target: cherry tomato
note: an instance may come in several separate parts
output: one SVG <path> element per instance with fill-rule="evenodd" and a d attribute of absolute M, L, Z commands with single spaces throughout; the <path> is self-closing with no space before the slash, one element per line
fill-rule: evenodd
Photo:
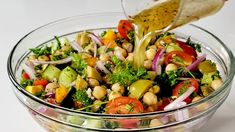
<path fill-rule="evenodd" d="M 131 32 L 129 31 L 133 30 L 133 25 L 127 20 L 120 20 L 118 26 L 118 31 L 120 34 L 124 39 L 128 40 L 128 34 L 127 36 L 128 32 Z"/>
<path fill-rule="evenodd" d="M 197 53 L 195 49 L 188 45 L 184 42 L 177 40 L 176 43 L 182 48 L 184 52 L 192 56 L 197 57 Z"/>
<path fill-rule="evenodd" d="M 142 113 L 144 110 L 144 108 L 141 102 L 137 99 L 129 97 L 119 97 L 114 99 L 108 103 L 106 108 L 107 108 L 106 112 L 109 114 L 133 114 Z"/>
<path fill-rule="evenodd" d="M 177 96 L 177 97 L 181 95 L 185 92 L 186 92 L 187 89 L 192 86 L 195 87 L 195 92 L 198 93 L 199 85 L 198 81 L 195 79 L 189 79 L 187 80 L 180 82 L 182 83 L 177 84 L 173 90 L 173 96 Z M 192 99 L 189 97 L 184 100 L 186 103 L 190 103 Z"/>
<path fill-rule="evenodd" d="M 25 79 L 30 79 L 30 77 L 25 71 L 22 75 L 22 78 Z"/>
<path fill-rule="evenodd" d="M 165 65 L 170 64 L 168 63 L 173 63 L 180 66 L 186 66 L 190 65 L 195 61 L 195 57 L 188 54 L 182 51 L 173 51 L 169 52 L 166 56 L 164 61 Z"/>
<path fill-rule="evenodd" d="M 33 83 L 34 86 L 41 85 L 44 87 L 48 84 L 48 81 L 45 79 L 36 79 Z"/>
<path fill-rule="evenodd" d="M 171 103 L 171 100 L 168 98 L 164 98 L 163 97 L 162 104 L 158 106 L 158 111 L 163 111 L 165 106 L 166 106 Z"/>

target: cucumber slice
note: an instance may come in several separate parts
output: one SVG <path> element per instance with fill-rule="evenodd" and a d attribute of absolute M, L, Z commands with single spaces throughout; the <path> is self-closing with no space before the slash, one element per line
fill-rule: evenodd
<path fill-rule="evenodd" d="M 45 79 L 49 80 L 51 83 L 54 79 L 58 80 L 61 72 L 61 70 L 56 67 L 52 65 L 48 65 L 42 74 L 42 77 Z"/>
<path fill-rule="evenodd" d="M 59 77 L 59 81 L 58 79 L 59 84 L 61 84 L 65 86 L 65 87 L 69 87 L 70 86 L 72 82 L 76 80 L 78 74 L 76 73 L 77 72 L 70 67 L 68 66 L 64 69 L 63 69 Z"/>

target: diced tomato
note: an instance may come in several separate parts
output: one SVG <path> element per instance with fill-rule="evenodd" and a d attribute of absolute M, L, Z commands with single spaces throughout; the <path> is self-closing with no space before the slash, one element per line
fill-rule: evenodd
<path fill-rule="evenodd" d="M 116 98 L 108 103 L 106 109 L 107 107 L 106 112 L 109 114 L 133 114 L 142 113 L 144 110 L 144 108 L 141 102 L 137 99 L 129 97 L 120 97 Z"/>
<path fill-rule="evenodd" d="M 171 100 L 168 98 L 164 98 L 163 97 L 162 104 L 158 106 L 158 111 L 163 111 L 165 106 L 166 106 L 171 103 Z"/>
<path fill-rule="evenodd" d="M 45 79 L 36 79 L 33 83 L 34 86 L 41 85 L 44 87 L 48 84 L 48 81 Z"/>
<path fill-rule="evenodd" d="M 128 40 L 128 31 L 129 33 L 132 29 L 133 31 L 133 25 L 127 20 L 120 20 L 118 26 L 118 31 L 123 38 L 127 40 Z"/>
<path fill-rule="evenodd" d="M 184 52 L 190 55 L 195 57 L 196 58 L 197 57 L 197 53 L 195 49 L 188 45 L 184 42 L 177 40 L 176 43 L 182 48 Z"/>
<path fill-rule="evenodd" d="M 177 96 L 178 97 L 185 92 L 186 92 L 187 89 L 192 86 L 195 87 L 195 92 L 198 93 L 199 85 L 198 81 L 195 79 L 190 79 L 186 80 L 181 82 L 182 83 L 177 84 L 173 90 L 173 96 Z M 190 103 L 192 99 L 189 97 L 184 100 L 186 103 Z"/>
<path fill-rule="evenodd" d="M 166 56 L 164 61 L 165 65 L 166 65 L 170 63 L 173 63 L 177 65 L 183 66 L 187 66 L 190 65 L 196 60 L 195 57 L 188 54 L 182 51 L 173 51 L 169 52 Z"/>
<path fill-rule="evenodd" d="M 30 77 L 25 71 L 22 75 L 22 78 L 25 79 L 30 79 Z"/>

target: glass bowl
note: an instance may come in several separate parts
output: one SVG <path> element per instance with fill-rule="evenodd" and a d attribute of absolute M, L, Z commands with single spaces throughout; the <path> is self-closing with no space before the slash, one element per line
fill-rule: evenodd
<path fill-rule="evenodd" d="M 232 53 L 228 48 L 221 40 L 211 33 L 201 28 L 194 25 L 189 25 L 170 31 L 175 33 L 180 38 L 184 40 L 191 36 L 192 40 L 202 43 L 202 51 L 207 54 L 207 57 L 211 59 L 217 64 L 224 83 L 219 89 L 208 96 L 196 102 L 180 108 L 172 110 L 155 112 L 142 114 L 122 115 L 112 115 L 83 112 L 65 108 L 48 103 L 28 93 L 20 86 L 19 81 L 22 69 L 21 65 L 25 58 L 30 53 L 28 49 L 44 44 L 52 40 L 55 35 L 60 37 L 65 36 L 71 39 L 73 39 L 76 33 L 84 30 L 98 32 L 108 28 L 115 28 L 120 19 L 126 19 L 123 13 L 102 13 L 100 14 L 94 14 L 78 16 L 67 18 L 53 22 L 38 28 L 29 33 L 18 42 L 12 50 L 9 56 L 7 65 L 9 78 L 10 78 L 16 96 L 19 100 L 27 109 L 34 119 L 44 128 L 49 131 L 108 131 L 154 131 L 159 130 L 160 132 L 164 131 L 192 131 L 197 130 L 203 126 L 212 116 L 225 100 L 230 92 L 231 86 L 235 71 L 234 67 L 235 63 L 234 57 Z M 189 111 L 189 118 L 185 118 L 179 121 L 175 119 L 176 114 L 185 111 Z M 154 124 L 148 124 L 152 120 L 156 120 Z"/>

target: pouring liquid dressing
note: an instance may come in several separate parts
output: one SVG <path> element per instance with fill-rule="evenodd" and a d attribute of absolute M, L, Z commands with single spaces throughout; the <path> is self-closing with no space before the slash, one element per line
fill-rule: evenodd
<path fill-rule="evenodd" d="M 145 56 L 144 54 L 147 46 L 152 38 L 158 34 L 163 33 L 171 29 L 184 25 L 193 21 L 199 20 L 199 19 L 213 14 L 220 10 L 223 6 L 225 1 L 223 0 L 152 0 L 151 6 L 148 7 L 140 11 L 135 15 L 129 17 L 129 19 L 135 26 L 136 35 L 136 39 L 134 55 L 134 64 L 136 68 L 143 66 L 144 58 L 145 60 Z"/>

